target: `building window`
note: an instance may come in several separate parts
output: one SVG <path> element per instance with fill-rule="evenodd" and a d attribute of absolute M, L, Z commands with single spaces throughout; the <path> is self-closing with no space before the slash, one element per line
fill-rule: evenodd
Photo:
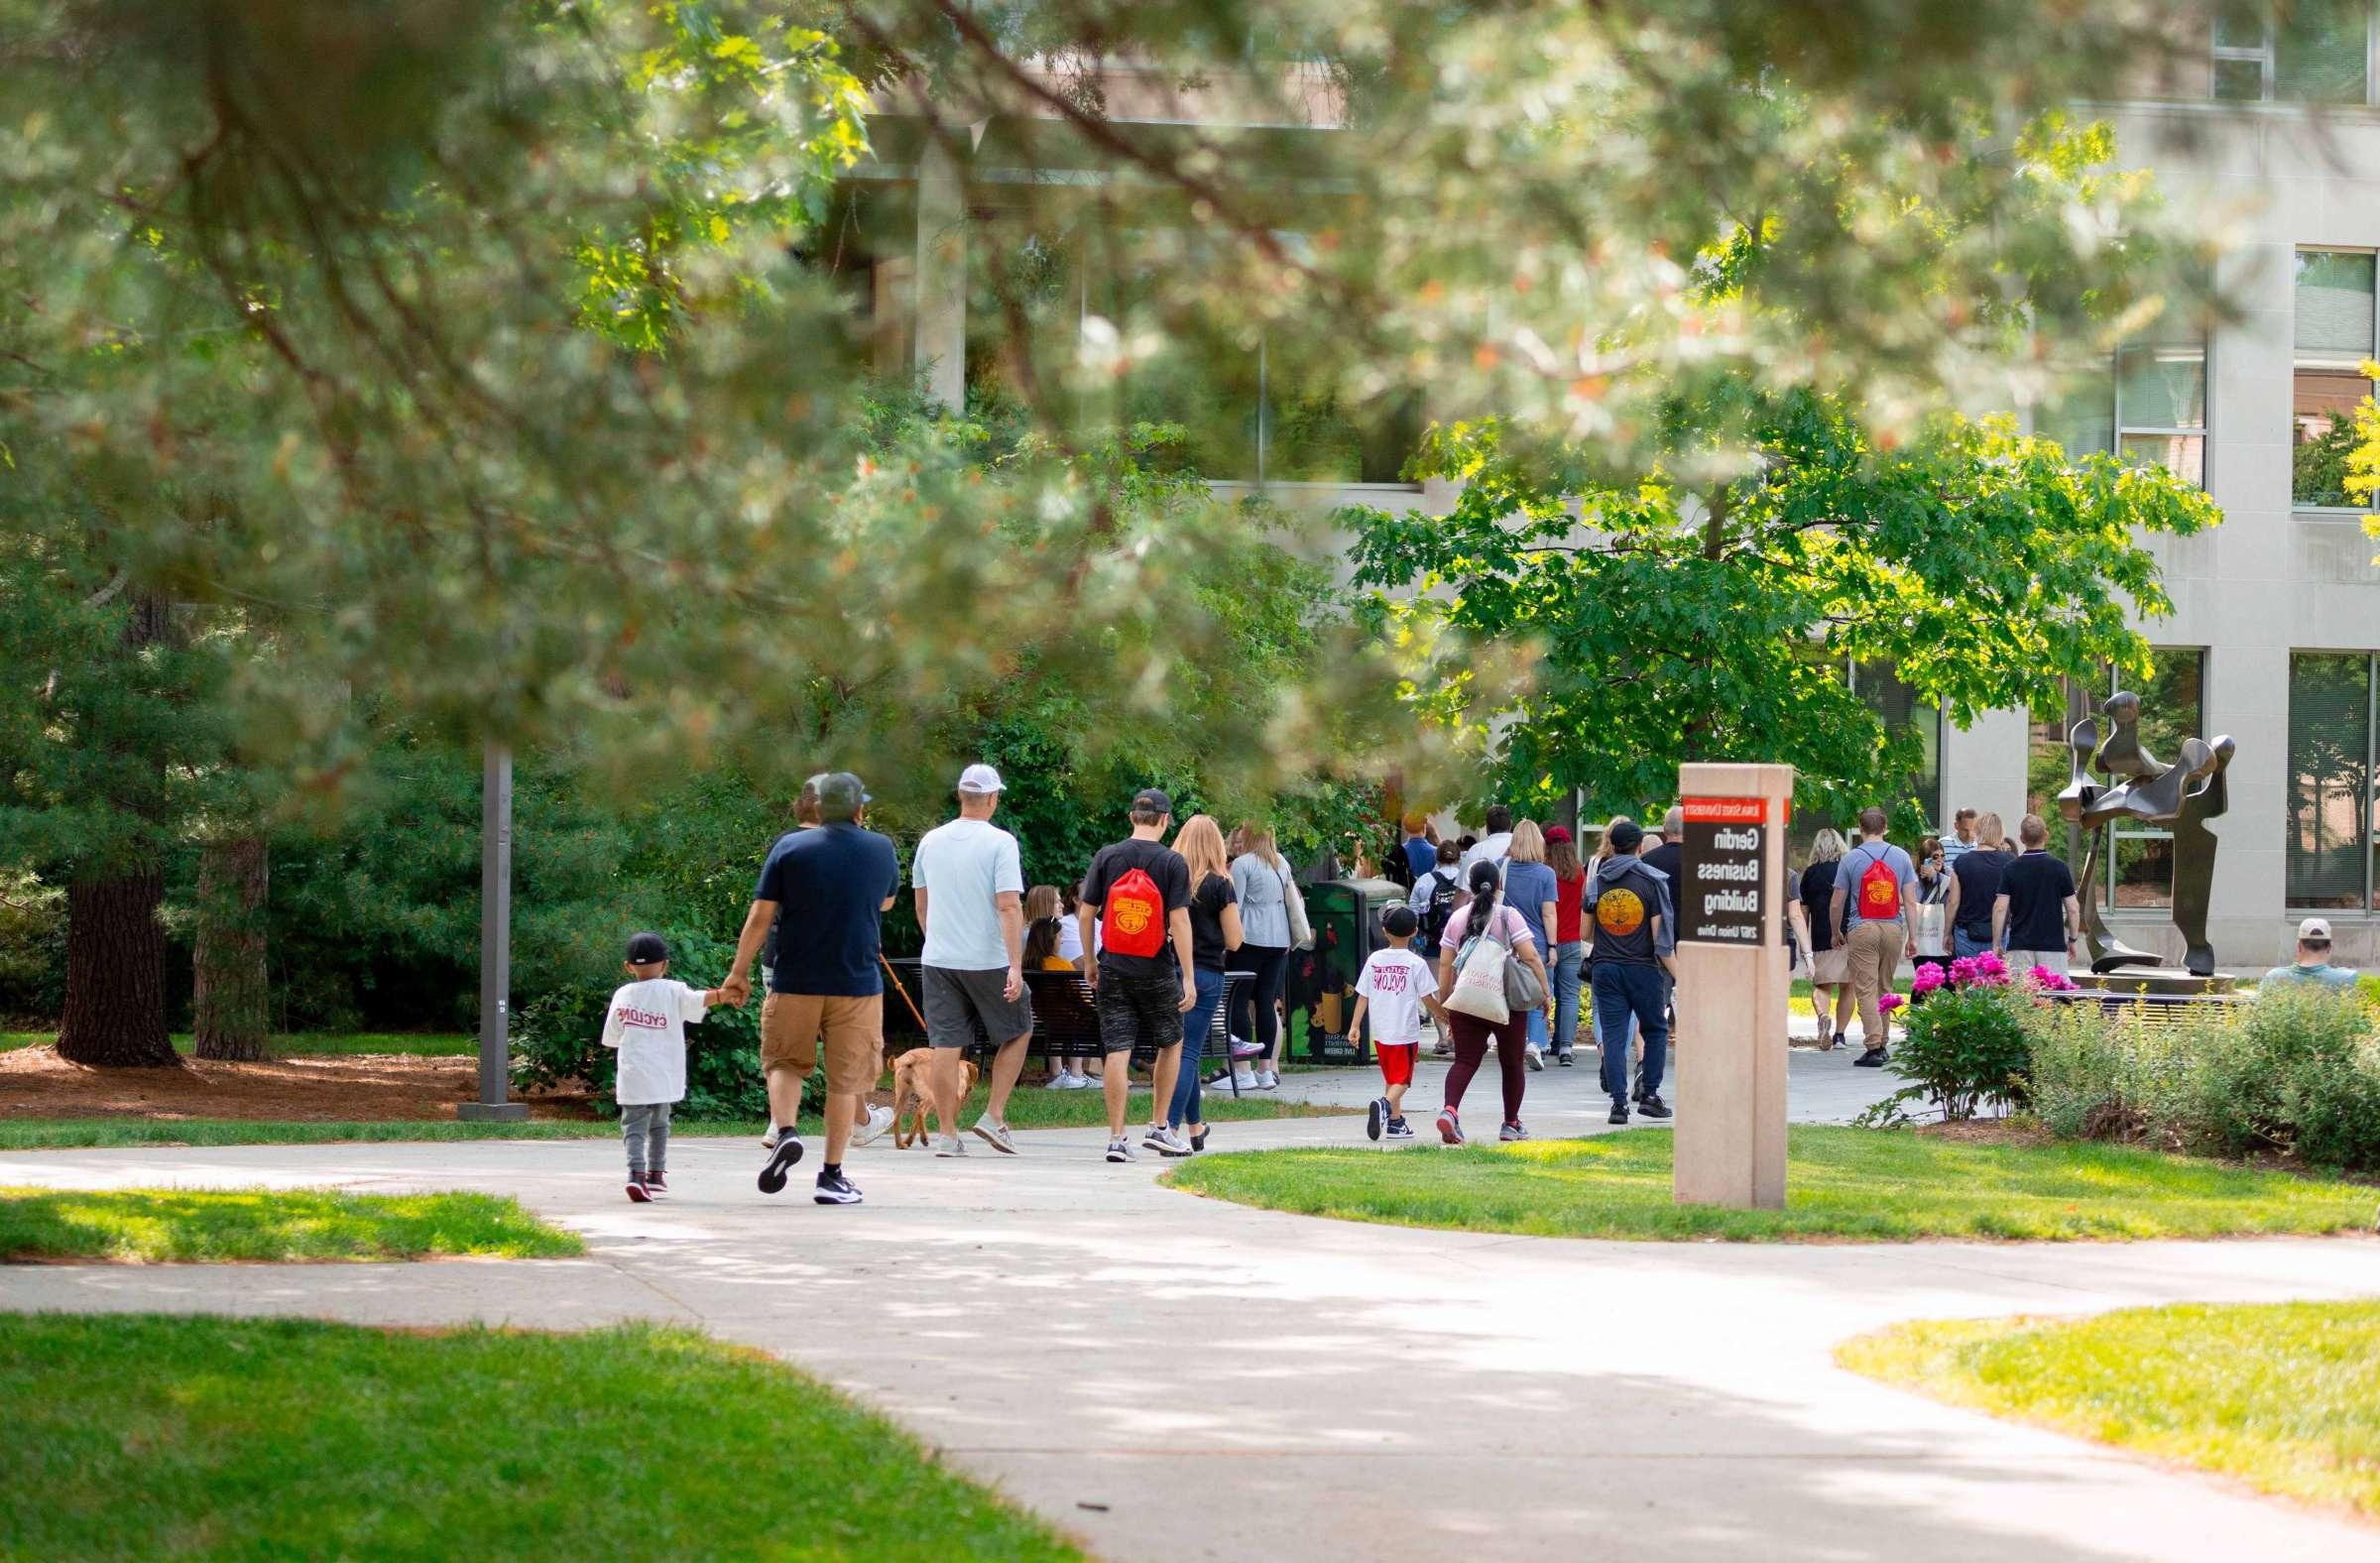
<path fill-rule="evenodd" d="M 2071 377 L 2067 393 L 2035 414 L 2035 431 L 2057 440 L 2071 459 L 2096 452 L 2114 453 L 2129 464 L 2162 465 L 2196 485 L 2205 485 L 2207 352 L 2203 336 L 2125 344 L 2111 362 L 2087 368 Z"/>
<path fill-rule="evenodd" d="M 2212 96 L 2222 101 L 2359 105 L 2373 101 L 2375 29 L 2374 0 L 2291 0 L 2265 9 L 2235 5 L 2214 21 L 2212 35 Z"/>
<path fill-rule="evenodd" d="M 2373 388 L 2360 366 L 2380 354 L 2380 338 L 2375 335 L 2375 255 L 2370 252 L 2307 248 L 2296 251 L 2294 296 L 2293 457 L 2292 501 L 2300 509 L 2349 508 L 2353 503 L 2345 488 L 2347 455 L 2356 441 L 2352 413 Z"/>
<path fill-rule="evenodd" d="M 1851 662 L 1847 666 L 1850 689 L 1884 724 L 1889 733 L 1913 732 L 1921 745 L 1918 771 L 1907 781 L 1907 795 L 1916 799 L 1930 821 L 1943 821 L 1941 765 L 1943 714 L 1940 705 L 1925 702 L 1914 689 L 1899 680 L 1892 662 Z"/>
<path fill-rule="evenodd" d="M 2369 653 L 2301 653 L 2291 658 L 2288 717 L 2286 898 L 2292 907 L 2327 909 L 2375 908 L 2375 813 L 2380 810 L 2380 792 L 2375 791 L 2375 675 L 2380 673 L 2380 659 Z"/>
<path fill-rule="evenodd" d="M 2076 720 L 2098 714 L 2101 703 L 2122 682 L 2111 673 L 2097 680 L 2064 679 L 2062 703 L 2033 711 L 2026 808 L 2050 823 L 2053 842 L 2077 871 L 2090 842 L 2081 829 L 2064 823 L 2057 798 L 2073 775 L 2068 736 Z M 2155 649 L 2153 674 L 2134 686 L 2141 699 L 2140 740 L 2147 754 L 2162 763 L 2173 764 L 2187 739 L 2203 736 L 2206 652 L 2200 648 Z M 2138 823 L 2108 826 L 2101 859 L 2103 901 L 2112 909 L 2143 909 L 2172 905 L 2173 850 L 2170 830 Z"/>

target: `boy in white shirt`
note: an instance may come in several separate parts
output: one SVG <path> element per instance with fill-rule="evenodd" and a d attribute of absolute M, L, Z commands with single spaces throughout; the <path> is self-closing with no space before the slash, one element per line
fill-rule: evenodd
<path fill-rule="evenodd" d="M 1402 1101 L 1412 1081 L 1419 1048 L 1427 1023 L 1425 1017 L 1438 1014 L 1437 981 L 1428 964 L 1408 947 L 1418 928 L 1418 917 L 1408 906 L 1397 905 L 1383 914 L 1380 925 L 1389 945 L 1370 954 L 1355 986 L 1356 1000 L 1347 1034 L 1359 1037 L 1368 1012 L 1372 1020 L 1371 1040 L 1386 1085 L 1385 1095 L 1368 1104 L 1367 1131 L 1369 1140 L 1409 1141 L 1416 1138 L 1401 1113 Z"/>
<path fill-rule="evenodd" d="M 660 934 L 643 931 L 630 938 L 624 965 L 635 980 L 617 989 L 611 1000 L 601 1043 L 620 1052 L 615 1088 L 628 1159 L 627 1197 L 633 1202 L 644 1203 L 666 1195 L 665 1160 L 671 1107 L 685 1096 L 685 1023 L 702 1022 L 707 1009 L 722 1002 L 721 990 L 698 991 L 666 978 L 668 951 Z"/>

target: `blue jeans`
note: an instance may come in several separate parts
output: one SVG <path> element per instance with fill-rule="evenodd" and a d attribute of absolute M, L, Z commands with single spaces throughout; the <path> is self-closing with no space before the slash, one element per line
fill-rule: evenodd
<path fill-rule="evenodd" d="M 1543 1050 L 1547 1043 L 1549 1034 L 1547 1012 L 1545 1008 L 1541 1007 L 1526 1012 L 1526 1044 L 1530 1047 Z"/>
<path fill-rule="evenodd" d="M 1225 991 L 1225 980 L 1222 972 L 1194 969 L 1195 1004 L 1182 1017 L 1182 1050 L 1180 1070 L 1166 1121 L 1174 1128 L 1202 1122 L 1200 1063 L 1203 1048 Z"/>
<path fill-rule="evenodd" d="M 1586 946 L 1583 940 L 1556 944 L 1551 974 L 1555 1017 L 1553 1026 L 1555 1049 L 1559 1055 L 1567 1056 L 1573 1051 L 1579 1018 L 1581 995 L 1581 976 Z"/>
<path fill-rule="evenodd" d="M 1962 930 L 1954 927 L 1952 934 L 1954 958 L 1974 958 L 1988 952 L 1991 947 L 1988 941 L 1972 939 Z"/>
<path fill-rule="evenodd" d="M 1631 1099 L 1627 1037 L 1631 1019 L 1642 1031 L 1643 1061 L 1640 1088 L 1645 1095 L 1657 1094 L 1664 1075 L 1668 1034 L 1665 973 L 1657 966 L 1603 962 L 1595 968 L 1592 989 L 1602 1052 L 1602 1085 L 1614 1103 L 1625 1103 Z"/>

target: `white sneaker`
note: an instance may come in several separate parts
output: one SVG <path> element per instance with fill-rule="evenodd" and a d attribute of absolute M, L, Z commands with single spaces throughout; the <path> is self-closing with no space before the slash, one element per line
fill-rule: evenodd
<path fill-rule="evenodd" d="M 948 1135 L 936 1144 L 935 1153 L 938 1157 L 949 1157 L 964 1158 L 967 1154 L 966 1142 L 955 1132 Z"/>
<path fill-rule="evenodd" d="M 1043 1089 L 1051 1091 L 1060 1091 L 1077 1089 L 1076 1077 L 1068 1073 L 1062 1071 L 1045 1082 Z"/>
<path fill-rule="evenodd" d="M 777 1126 L 773 1124 L 761 1139 L 761 1146 L 766 1150 L 774 1150 L 778 1142 L 781 1132 Z"/>
<path fill-rule="evenodd" d="M 1098 1083 L 1085 1073 L 1066 1073 L 1061 1077 L 1063 1082 L 1061 1089 L 1072 1090 L 1084 1090 L 1093 1088 Z"/>
<path fill-rule="evenodd" d="M 882 1136 L 894 1123 L 894 1114 L 889 1107 L 871 1106 L 866 1126 L 856 1127 L 850 1142 L 853 1147 L 864 1146 Z"/>
<path fill-rule="evenodd" d="M 1127 1163 L 1135 1159 L 1134 1154 L 1128 1141 L 1123 1139 L 1111 1140 L 1106 1152 L 1106 1160 L 1111 1163 Z"/>
<path fill-rule="evenodd" d="M 1525 1050 L 1524 1059 L 1526 1068 L 1531 1071 L 1542 1072 L 1545 1066 L 1543 1051 L 1534 1045 L 1528 1045 Z"/>
<path fill-rule="evenodd" d="M 1191 1146 L 1168 1127 L 1154 1126 L 1142 1140 L 1143 1145 L 1167 1156 L 1185 1156 L 1191 1154 Z"/>
<path fill-rule="evenodd" d="M 1279 1077 L 1277 1071 L 1268 1070 L 1257 1076 L 1255 1081 L 1257 1088 L 1267 1090 L 1277 1089 L 1279 1085 Z"/>
<path fill-rule="evenodd" d="M 1261 1076 L 1251 1071 L 1237 1075 L 1237 1089 L 1243 1093 L 1259 1089 Z M 1219 1079 L 1216 1083 L 1219 1088 L 1232 1089 L 1233 1081 L 1229 1079 Z"/>

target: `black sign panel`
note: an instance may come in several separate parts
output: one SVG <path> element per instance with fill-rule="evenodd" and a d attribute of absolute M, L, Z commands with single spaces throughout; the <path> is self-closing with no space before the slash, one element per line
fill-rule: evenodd
<path fill-rule="evenodd" d="M 1776 891 L 1766 878 L 1767 806 L 1765 798 L 1686 798 L 1681 885 L 1676 892 L 1679 940 L 1755 946 L 1763 940 L 1765 914 Z"/>

